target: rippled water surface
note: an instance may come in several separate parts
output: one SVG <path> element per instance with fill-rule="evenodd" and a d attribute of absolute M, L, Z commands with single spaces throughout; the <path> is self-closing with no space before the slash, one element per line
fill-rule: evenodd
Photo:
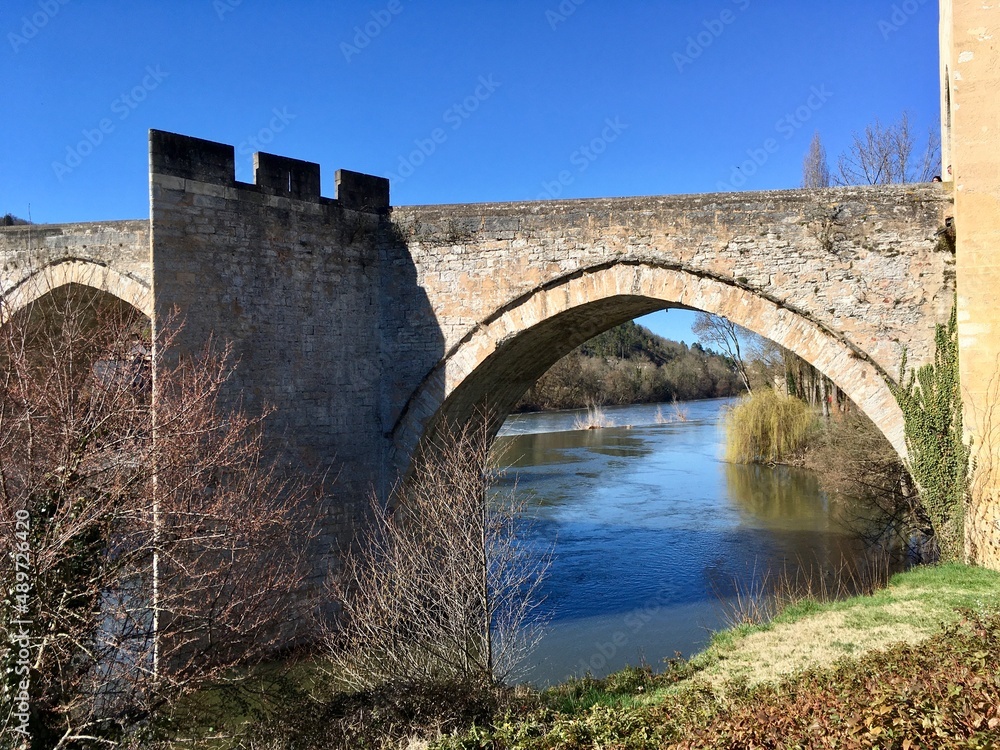
<path fill-rule="evenodd" d="M 735 581 L 749 582 L 769 571 L 802 564 L 831 570 L 862 552 L 848 531 L 854 502 L 844 498 L 828 499 L 810 473 L 782 468 L 736 466 L 721 461 L 723 435 L 718 420 L 727 401 L 715 400 L 680 405 L 686 421 L 679 420 L 672 406 L 607 407 L 605 414 L 615 426 L 591 430 L 572 429 L 581 412 L 561 412 L 512 416 L 505 425 L 497 445 L 510 469 L 505 484 L 527 494 L 537 517 L 532 540 L 540 546 L 552 545 L 553 561 L 545 587 L 545 605 L 553 617 L 548 632 L 526 666 L 526 679 L 541 684 L 588 672 L 599 675 L 645 660 L 656 668 L 664 657 L 695 652 L 708 643 L 711 631 L 723 626 L 724 601 L 733 594 Z"/>

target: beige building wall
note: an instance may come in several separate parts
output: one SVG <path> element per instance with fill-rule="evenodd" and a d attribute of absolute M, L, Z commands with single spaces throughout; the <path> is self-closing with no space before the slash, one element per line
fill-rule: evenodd
<path fill-rule="evenodd" d="M 960 353 L 966 429 L 972 441 L 977 468 L 971 509 L 967 517 L 967 550 L 970 561 L 1000 570 L 1000 408 L 1000 54 L 1000 4 L 994 0 L 941 0 L 942 70 L 949 74 L 942 82 L 942 99 L 946 108 L 942 111 L 943 152 L 950 161 L 954 183 L 957 242 L 957 276 Z"/>

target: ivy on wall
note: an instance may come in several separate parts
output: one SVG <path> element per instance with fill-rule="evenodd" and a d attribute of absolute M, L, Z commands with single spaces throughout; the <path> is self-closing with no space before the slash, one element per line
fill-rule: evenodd
<path fill-rule="evenodd" d="M 934 361 L 906 375 L 906 355 L 904 351 L 898 384 L 889 384 L 904 416 L 905 437 L 909 456 L 909 470 L 920 491 L 920 499 L 931 521 L 942 561 L 962 560 L 964 555 L 964 512 L 969 491 L 970 449 L 963 441 L 963 422 L 959 372 L 959 356 L 956 306 L 952 310 L 948 324 L 936 326 Z"/>

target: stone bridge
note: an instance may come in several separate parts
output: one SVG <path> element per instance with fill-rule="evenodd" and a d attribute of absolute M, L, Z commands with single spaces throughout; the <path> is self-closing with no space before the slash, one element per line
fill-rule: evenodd
<path fill-rule="evenodd" d="M 722 315 L 798 354 L 836 382 L 875 422 L 901 454 L 905 454 L 901 414 L 885 382 L 897 375 L 904 347 L 915 364 L 931 358 L 934 326 L 946 319 L 954 302 L 954 253 L 939 233 L 951 211 L 950 195 L 937 184 L 903 186 L 522 203 L 393 208 L 392 227 L 402 241 L 388 248 L 393 269 L 407 269 L 403 287 L 389 286 L 385 300 L 413 298 L 404 287 L 415 284 L 425 297 L 426 313 L 414 316 L 411 309 L 389 309 L 384 319 L 396 330 L 412 331 L 414 324 L 426 332 L 419 337 L 431 350 L 412 349 L 408 338 L 386 342 L 395 365 L 387 373 L 384 423 L 391 426 L 392 448 L 405 458 L 430 424 L 443 417 L 460 422 L 484 404 L 504 416 L 524 391 L 560 357 L 606 328 L 658 309 L 681 307 Z M 387 278 L 399 284 L 398 271 Z"/>
<path fill-rule="evenodd" d="M 372 485 L 384 489 L 406 466 L 418 443 L 444 419 L 460 423 L 484 408 L 496 426 L 523 391 L 560 357 L 603 330 L 659 308 L 682 307 L 722 315 L 794 352 L 832 378 L 904 454 L 902 418 L 885 381 L 896 376 L 904 348 L 915 366 L 931 358 L 935 324 L 945 321 L 955 300 L 955 253 L 941 231 L 952 212 L 951 191 L 941 184 L 681 196 L 391 208 L 387 180 L 347 171 L 337 172 L 337 198 L 321 198 L 319 165 L 266 154 L 255 155 L 255 184 L 235 181 L 234 147 L 152 130 L 150 139 L 151 207 L 150 220 L 0 228 L 0 288 L 5 316 L 63 284 L 84 284 L 125 300 L 158 322 L 177 305 L 186 319 L 179 346 L 197 347 L 210 333 L 233 342 L 239 365 L 232 386 L 250 408 L 275 405 L 269 433 L 293 461 L 337 471 L 337 510 L 327 521 L 331 545 L 350 534 L 359 501 Z"/>

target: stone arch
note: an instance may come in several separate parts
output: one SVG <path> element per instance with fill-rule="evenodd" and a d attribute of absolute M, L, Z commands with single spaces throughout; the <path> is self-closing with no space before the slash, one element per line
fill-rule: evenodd
<path fill-rule="evenodd" d="M 806 314 L 750 290 L 732 280 L 646 263 L 618 263 L 585 270 L 547 283 L 498 310 L 451 347 L 410 398 L 392 432 L 392 462 L 397 470 L 405 470 L 416 447 L 443 420 L 460 425 L 486 404 L 497 428 L 524 390 L 561 357 L 596 334 L 615 325 L 655 310 L 674 307 L 694 309 L 722 316 L 791 350 L 835 382 L 883 433 L 901 456 L 906 455 L 902 413 L 888 386 L 885 372 L 862 350 L 842 336 L 815 321 Z"/>
<path fill-rule="evenodd" d="M 49 264 L 25 277 L 3 293 L 0 309 L 0 322 L 5 321 L 22 309 L 51 291 L 70 284 L 76 284 L 93 288 L 116 297 L 129 304 L 151 319 L 153 311 L 152 291 L 147 284 L 131 276 L 123 274 L 101 264 L 74 258 L 69 258 Z"/>

